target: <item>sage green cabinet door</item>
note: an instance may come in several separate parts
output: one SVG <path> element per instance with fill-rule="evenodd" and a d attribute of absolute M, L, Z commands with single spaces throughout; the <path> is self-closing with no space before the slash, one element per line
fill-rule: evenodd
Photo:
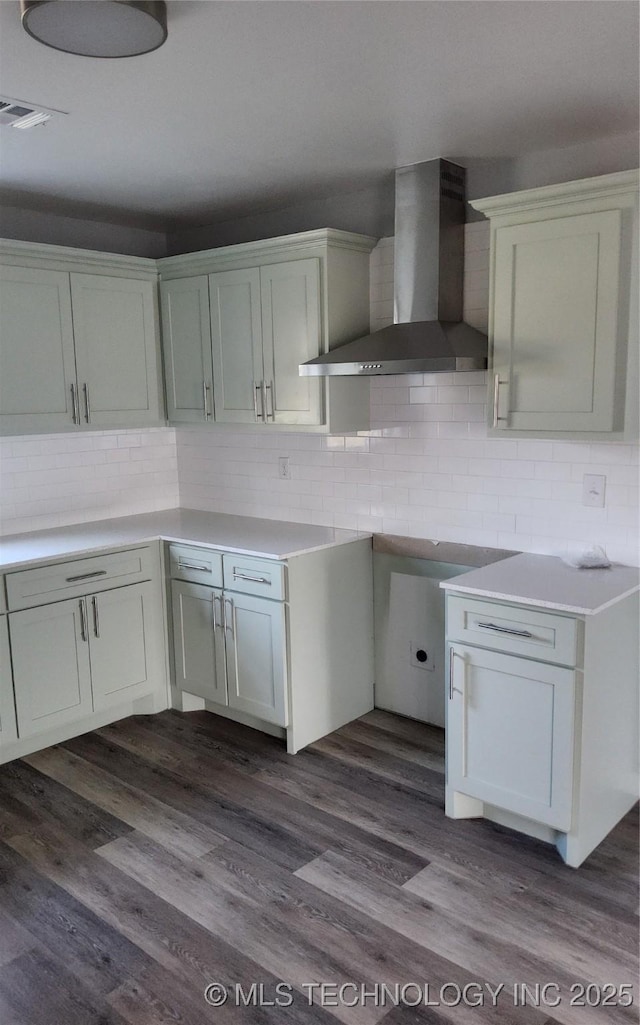
<path fill-rule="evenodd" d="M 200 423 L 213 419 L 211 331 L 210 321 L 208 281 L 206 275 L 162 282 L 160 287 L 162 331 L 168 421 L 179 423 Z"/>
<path fill-rule="evenodd" d="M 76 375 L 69 274 L 54 271 L 2 265 L 0 269 L 0 421 L 3 432 L 16 434 L 35 430 L 50 431 L 66 428 L 74 424 L 74 406 L 71 389 L 76 385 Z"/>
<path fill-rule="evenodd" d="M 92 700 L 85 598 L 69 600 L 10 614 L 9 624 L 13 665 L 18 734 L 20 738 L 25 738 L 90 715 L 93 709 Z"/>
<path fill-rule="evenodd" d="M 9 742 L 16 740 L 17 736 L 16 721 L 8 631 L 7 617 L 3 615 L 0 619 L 0 749 Z"/>
<path fill-rule="evenodd" d="M 285 642 L 285 609 L 283 604 L 251 596 L 234 594 L 232 598 L 225 591 L 226 641 L 229 706 L 267 721 L 283 726 L 288 725 L 288 705 Z"/>
<path fill-rule="evenodd" d="M 174 660 L 174 679 L 176 687 L 216 703 L 226 705 L 227 697 L 222 596 L 222 590 L 175 580 L 172 583 L 172 601 Z"/>
<path fill-rule="evenodd" d="M 320 268 L 318 259 L 307 259 L 281 263 L 261 268 L 260 275 L 262 302 L 262 328 L 264 357 L 265 405 L 265 416 L 268 422 L 297 425 L 321 423 L 321 384 L 319 379 L 299 376 L 299 365 L 319 355 L 321 342 L 320 285 Z"/>
<path fill-rule="evenodd" d="M 97 275 L 71 274 L 71 285 L 78 385 L 80 390 L 82 422 L 96 426 L 133 426 L 158 423 L 163 417 L 160 405 L 158 346 L 155 282 Z"/>
<path fill-rule="evenodd" d="M 574 734 L 575 671 L 522 658 L 460 645 L 449 645 L 450 683 L 447 717 L 447 783 L 454 790 L 531 819 L 566 831 L 571 828 Z"/>
<path fill-rule="evenodd" d="M 160 672 L 159 643 L 163 627 L 157 615 L 152 583 L 148 582 L 100 593 L 87 598 L 93 705 L 95 711 L 125 703 L 150 693 L 157 687 Z"/>
<path fill-rule="evenodd" d="M 263 418 L 263 397 L 261 389 L 263 374 L 260 292 L 260 271 L 254 268 L 209 274 L 209 286 L 214 384 L 215 419 L 220 422 L 250 423 Z"/>
<path fill-rule="evenodd" d="M 621 427 L 615 416 L 617 357 L 623 341 L 624 326 L 619 315 L 619 276 L 621 245 L 621 211 L 615 209 L 495 228 L 493 313 L 493 373 L 491 397 L 498 399 L 493 422 L 497 428 L 532 431 L 610 431 Z"/>

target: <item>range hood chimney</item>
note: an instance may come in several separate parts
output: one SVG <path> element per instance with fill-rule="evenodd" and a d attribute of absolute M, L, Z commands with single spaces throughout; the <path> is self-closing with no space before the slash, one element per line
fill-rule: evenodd
<path fill-rule="evenodd" d="M 350 376 L 474 370 L 487 369 L 487 336 L 462 322 L 466 170 L 442 158 L 399 168 L 395 173 L 394 325 L 341 346 L 301 365 L 298 370 L 302 376 Z"/>

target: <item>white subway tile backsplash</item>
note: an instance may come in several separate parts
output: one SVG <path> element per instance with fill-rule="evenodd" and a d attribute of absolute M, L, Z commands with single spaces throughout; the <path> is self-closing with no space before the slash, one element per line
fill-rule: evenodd
<path fill-rule="evenodd" d="M 178 475 L 175 431 L 167 427 L 144 431 L 112 431 L 0 439 L 0 531 L 4 534 L 43 529 L 86 520 L 94 520 L 176 506 L 178 502 Z"/>

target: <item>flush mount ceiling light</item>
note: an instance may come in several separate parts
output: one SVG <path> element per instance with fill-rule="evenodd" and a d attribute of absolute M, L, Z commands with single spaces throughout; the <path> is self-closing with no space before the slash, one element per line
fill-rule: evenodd
<path fill-rule="evenodd" d="M 167 37 L 166 16 L 166 4 L 160 0 L 80 0 L 21 0 L 22 24 L 28 34 L 45 45 L 65 52 L 89 57 L 112 58 L 135 56 L 155 50 L 163 44 Z"/>

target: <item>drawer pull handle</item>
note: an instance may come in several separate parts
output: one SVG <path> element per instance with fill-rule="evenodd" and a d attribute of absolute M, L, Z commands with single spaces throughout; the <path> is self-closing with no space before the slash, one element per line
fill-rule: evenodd
<path fill-rule="evenodd" d="M 479 628 L 490 630 L 505 634 L 529 639 L 533 637 L 533 634 L 529 631 L 506 627 L 489 622 L 478 622 L 475 624 Z"/>
<path fill-rule="evenodd" d="M 66 578 L 66 582 L 71 583 L 91 579 L 105 575 L 107 575 L 107 570 L 99 570 L 83 574 L 73 576 Z"/>
<path fill-rule="evenodd" d="M 239 573 L 234 570 L 233 577 L 234 580 L 243 580 L 249 582 L 261 584 L 266 584 L 271 587 L 271 582 L 268 578 L 264 577 L 257 577 L 245 574 Z"/>
<path fill-rule="evenodd" d="M 178 567 L 181 569 L 193 570 L 197 571 L 212 574 L 212 568 L 204 564 L 199 564 L 186 562 L 182 560 L 178 560 Z"/>

